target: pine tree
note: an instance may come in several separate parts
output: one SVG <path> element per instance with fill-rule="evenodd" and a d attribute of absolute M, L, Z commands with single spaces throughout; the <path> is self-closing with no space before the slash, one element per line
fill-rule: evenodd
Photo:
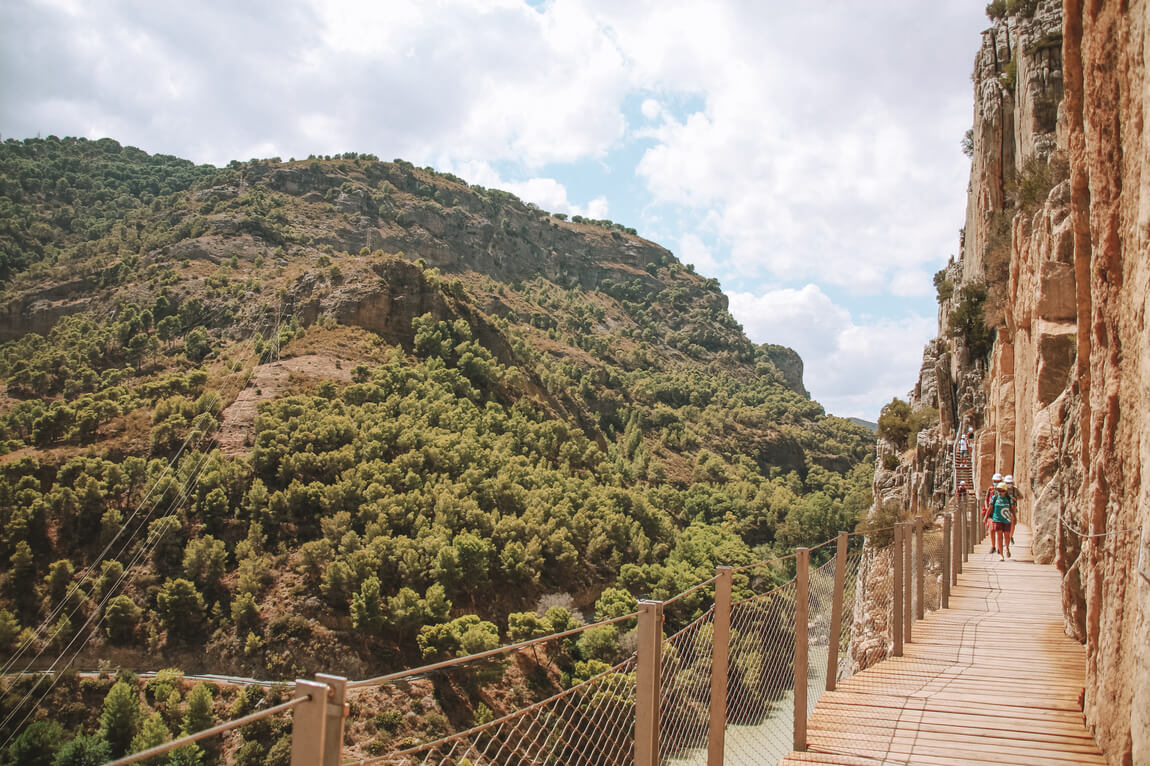
<path fill-rule="evenodd" d="M 188 695 L 186 716 L 183 725 L 184 734 L 192 734 L 211 727 L 215 722 L 215 717 L 213 713 L 213 700 L 210 688 L 205 683 L 198 683 Z"/>
<path fill-rule="evenodd" d="M 119 681 L 114 685 L 105 698 L 101 718 L 101 732 L 109 747 L 112 757 L 118 757 L 127 753 L 132 741 L 136 734 L 141 714 L 139 699 L 136 690 L 125 681 Z"/>

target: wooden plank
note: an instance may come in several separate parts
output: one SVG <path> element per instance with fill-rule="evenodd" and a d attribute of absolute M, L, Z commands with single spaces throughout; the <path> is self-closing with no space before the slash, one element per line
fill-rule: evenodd
<path fill-rule="evenodd" d="M 1034 565 L 1029 554 L 1029 536 L 1020 525 L 1014 559 L 1003 562 L 985 555 L 989 544 L 978 544 L 950 593 L 950 610 L 932 612 L 914 626 L 913 641 L 904 644 L 904 653 L 838 682 L 836 691 L 823 693 L 808 723 L 809 752 L 789 754 L 783 764 L 857 764 L 894 763 L 939 766 L 979 763 L 996 765 L 1038 763 L 1069 766 L 1106 763 L 1092 735 L 1086 729 L 1080 703 L 1085 673 L 1085 651 L 1063 633 L 1059 576 L 1051 567 Z"/>

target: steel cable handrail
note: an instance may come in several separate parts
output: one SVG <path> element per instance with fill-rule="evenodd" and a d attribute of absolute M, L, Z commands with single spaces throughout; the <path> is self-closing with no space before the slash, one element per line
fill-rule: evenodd
<path fill-rule="evenodd" d="M 305 694 L 263 710 L 241 717 L 148 749 L 121 758 L 110 762 L 104 766 L 124 766 L 156 756 L 212 736 L 223 733 L 264 718 L 292 709 L 298 705 L 312 701 L 312 694 Z"/>
<path fill-rule="evenodd" d="M 623 757 L 618 748 L 633 745 L 629 733 L 634 726 L 635 653 L 628 659 L 568 689 L 473 728 L 381 757 L 365 759 L 359 763 L 434 763 L 437 756 L 455 762 L 460 758 L 498 759 L 513 756 L 525 759 L 562 757 L 563 752 L 578 753 L 582 759 Z M 796 651 L 791 625 L 796 617 L 797 580 L 793 579 L 730 605 L 732 679 L 744 678 L 729 690 L 730 715 L 726 719 L 751 723 L 788 715 L 779 702 L 799 683 L 822 684 L 827 672 L 842 677 L 871 662 L 839 655 L 836 669 L 814 666 L 809 678 L 797 679 L 789 668 Z M 701 747 L 706 738 L 706 707 L 711 691 L 707 682 L 714 651 L 711 631 L 716 619 L 713 604 L 691 623 L 661 641 L 665 653 L 664 682 L 659 714 L 669 716 L 658 750 L 668 756 Z M 866 572 L 891 560 L 888 547 L 846 554 L 850 581 L 843 584 L 844 614 L 839 636 L 827 633 L 828 600 L 838 597 L 830 580 L 838 555 L 812 571 L 804 613 L 811 630 L 808 641 L 812 647 L 834 644 L 842 651 L 854 641 L 860 604 L 890 610 L 889 582 L 880 577 L 872 583 Z M 346 684 L 345 690 L 359 690 L 473 663 L 583 633 L 590 629 L 642 618 L 639 611 L 483 652 Z M 125 766 L 290 709 L 312 698 L 303 694 L 295 699 L 115 761 L 112 766 Z M 662 608 L 717 582 L 722 575 L 715 575 L 658 604 Z M 730 574 L 798 558 L 797 553 L 730 569 Z M 764 734 L 772 741 L 771 751 L 783 747 L 781 732 Z M 804 556 L 831 543 L 832 539 L 808 549 Z M 888 583 L 887 595 L 873 591 L 884 582 Z M 807 705 L 812 708 L 818 694 L 810 694 Z M 743 748 L 754 743 L 742 740 Z"/>
<path fill-rule="evenodd" d="M 445 660 L 440 662 L 364 680 L 349 682 L 346 688 L 351 690 L 378 685 L 414 676 L 421 676 L 451 666 L 462 665 L 558 639 L 581 633 L 592 628 L 605 626 L 637 618 L 638 611 L 625 615 L 585 625 L 569 630 L 510 645 L 504 646 L 467 656 Z"/>

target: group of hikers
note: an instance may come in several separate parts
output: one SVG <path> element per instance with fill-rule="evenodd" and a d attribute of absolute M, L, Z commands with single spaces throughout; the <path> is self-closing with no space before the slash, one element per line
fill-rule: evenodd
<path fill-rule="evenodd" d="M 1005 476 L 996 472 L 992 477 L 991 484 L 982 503 L 981 516 L 991 538 L 990 554 L 998 554 L 1001 561 L 1011 556 L 1010 546 L 1013 541 L 1013 533 L 1016 520 L 1016 508 L 1018 493 L 1014 485 L 1013 476 L 1009 474 Z M 957 499 L 960 504 L 966 500 L 968 491 L 965 480 L 959 482 L 956 492 Z"/>
<path fill-rule="evenodd" d="M 1013 476 L 995 472 L 992 477 L 991 484 L 982 502 L 981 513 L 982 520 L 986 524 L 991 540 L 990 554 L 998 554 L 1001 561 L 1011 556 L 1010 546 L 1013 541 L 1014 524 L 1016 520 L 1018 493 L 1014 485 Z M 974 428 L 969 429 L 959 437 L 956 459 L 957 468 L 970 468 L 974 441 Z M 960 504 L 966 500 L 969 490 L 965 481 L 960 481 L 956 491 L 957 499 Z"/>

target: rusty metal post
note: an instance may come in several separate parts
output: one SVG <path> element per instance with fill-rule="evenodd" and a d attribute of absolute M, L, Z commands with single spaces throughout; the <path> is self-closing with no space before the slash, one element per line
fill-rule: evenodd
<path fill-rule="evenodd" d="M 903 522 L 903 553 L 904 617 L 903 621 L 904 643 L 910 643 L 912 639 L 913 622 L 914 618 L 913 601 L 913 585 L 914 573 L 912 556 L 913 540 L 913 525 L 909 522 Z"/>
<path fill-rule="evenodd" d="M 903 528 L 901 523 L 896 523 L 894 530 L 895 537 L 892 552 L 893 565 L 892 602 L 892 633 L 893 643 L 892 652 L 893 656 L 903 656 L 903 582 L 903 572 L 902 568 L 903 556 Z"/>
<path fill-rule="evenodd" d="M 794 640 L 794 704 L 793 749 L 800 752 L 807 750 L 808 655 L 809 583 L 809 548 L 801 547 L 797 551 Z"/>
<path fill-rule="evenodd" d="M 967 508 L 963 508 L 961 512 L 963 529 L 960 566 L 958 571 L 961 573 L 962 569 L 961 564 L 968 561 L 969 551 L 973 549 L 975 529 L 971 522 L 970 516 L 972 515 Z"/>
<path fill-rule="evenodd" d="M 952 513 L 945 513 L 943 519 L 943 554 L 941 563 L 942 567 L 940 606 L 943 609 L 949 608 L 949 599 L 951 583 L 952 561 L 953 556 L 952 551 L 951 531 L 952 527 Z"/>
<path fill-rule="evenodd" d="M 298 705 L 293 709 L 292 734 L 291 766 L 315 766 L 324 762 L 325 746 L 325 729 L 326 725 L 329 688 L 327 684 L 299 678 L 295 683 L 295 698 L 308 697 L 310 701 Z"/>
<path fill-rule="evenodd" d="M 662 602 L 646 600 L 638 602 L 638 638 L 636 680 L 635 766 L 657 766 L 659 759 L 659 718 L 661 645 L 662 641 Z"/>
<path fill-rule="evenodd" d="M 723 766 L 724 761 L 730 627 L 733 568 L 729 566 L 718 566 L 716 572 L 712 651 L 711 680 L 708 744 L 708 766 Z"/>
<path fill-rule="evenodd" d="M 315 682 L 326 684 L 330 689 L 326 707 L 325 742 L 323 761 L 323 766 L 339 766 L 342 762 L 342 746 L 344 722 L 348 714 L 349 707 L 345 700 L 347 679 L 343 677 L 325 674 L 316 674 Z"/>
<path fill-rule="evenodd" d="M 848 540 L 848 532 L 839 532 L 837 539 L 835 574 L 830 629 L 828 645 L 828 657 L 825 689 L 832 692 L 836 687 L 838 668 L 838 657 L 841 640 L 841 632 L 845 582 L 845 575 Z"/>
<path fill-rule="evenodd" d="M 924 585 L 925 575 L 924 528 L 923 519 L 920 517 L 915 520 L 914 530 L 915 534 L 915 603 L 916 620 L 922 620 L 925 616 L 925 589 Z"/>

